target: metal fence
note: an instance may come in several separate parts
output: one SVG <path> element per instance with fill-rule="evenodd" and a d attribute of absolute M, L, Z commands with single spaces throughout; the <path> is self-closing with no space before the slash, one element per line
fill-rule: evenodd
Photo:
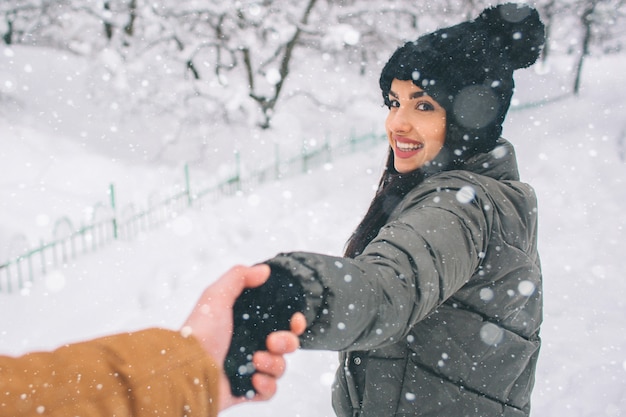
<path fill-rule="evenodd" d="M 250 189 L 258 185 L 285 177 L 307 172 L 314 168 L 333 161 L 333 158 L 342 154 L 368 148 L 381 143 L 386 136 L 372 133 L 359 136 L 352 135 L 346 140 L 334 145 L 326 141 L 322 146 L 305 148 L 297 155 L 281 161 L 277 150 L 274 163 L 244 175 L 237 156 L 233 175 L 208 186 L 193 188 L 188 165 L 184 166 L 184 185 L 173 191 L 164 197 L 158 197 L 161 193 L 155 191 L 143 209 L 133 203 L 118 210 L 114 185 L 110 184 L 108 204 L 98 203 L 94 206 L 90 221 L 86 224 L 76 227 L 67 216 L 60 217 L 54 224 L 52 238 L 47 242 L 41 240 L 37 246 L 19 255 L 0 264 L 0 293 L 13 293 L 33 284 L 37 278 L 64 265 L 82 255 L 95 252 L 117 240 L 131 240 L 141 233 L 156 229 L 170 220 L 172 216 L 197 204 L 209 204 L 217 199 Z"/>

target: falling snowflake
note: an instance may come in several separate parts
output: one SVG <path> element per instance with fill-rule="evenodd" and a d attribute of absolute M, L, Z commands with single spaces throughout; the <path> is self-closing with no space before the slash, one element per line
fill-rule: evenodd
<path fill-rule="evenodd" d="M 518 290 L 521 295 L 529 297 L 530 296 L 534 293 L 536 288 L 534 283 L 530 281 L 526 280 L 522 281 L 518 284 Z"/>
<path fill-rule="evenodd" d="M 499 344 L 502 340 L 504 336 L 504 333 L 502 329 L 496 325 L 492 323 L 485 323 L 482 327 L 480 331 L 480 337 L 483 342 L 488 345 L 494 346 Z"/>
<path fill-rule="evenodd" d="M 470 186 L 464 186 L 456 193 L 456 198 L 460 203 L 465 204 L 470 203 L 475 197 L 475 193 L 476 195 L 474 188 Z"/>

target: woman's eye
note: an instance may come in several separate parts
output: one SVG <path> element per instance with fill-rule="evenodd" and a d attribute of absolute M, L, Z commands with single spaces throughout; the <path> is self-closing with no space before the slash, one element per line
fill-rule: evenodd
<path fill-rule="evenodd" d="M 431 111 L 435 109 L 435 108 L 431 103 L 427 102 L 421 102 L 417 104 L 416 109 L 422 111 Z"/>
<path fill-rule="evenodd" d="M 390 111 L 392 107 L 400 107 L 400 102 L 399 104 L 398 100 L 391 100 L 390 98 L 386 98 L 385 101 L 385 105 Z"/>

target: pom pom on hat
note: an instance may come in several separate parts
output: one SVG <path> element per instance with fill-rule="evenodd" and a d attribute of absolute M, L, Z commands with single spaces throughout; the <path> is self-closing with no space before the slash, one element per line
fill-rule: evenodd
<path fill-rule="evenodd" d="M 396 50 L 382 70 L 379 82 L 385 103 L 389 100 L 388 95 L 393 79 L 410 80 L 424 90 L 446 109 L 447 130 L 444 154 L 460 163 L 473 154 L 493 150 L 502 130 L 502 125 L 509 107 L 514 88 L 513 71 L 533 64 L 539 56 L 545 39 L 544 26 L 536 10 L 526 5 L 508 3 L 486 9 L 474 20 L 468 21 L 424 35 L 414 41 L 408 42 Z"/>
<path fill-rule="evenodd" d="M 544 41 L 544 27 L 536 10 L 527 6 L 512 3 L 508 3 L 483 10 L 476 22 L 486 25 L 486 30 L 490 37 L 501 40 L 503 49 L 507 52 L 508 60 L 515 69 L 525 68 L 533 64 L 539 58 Z"/>

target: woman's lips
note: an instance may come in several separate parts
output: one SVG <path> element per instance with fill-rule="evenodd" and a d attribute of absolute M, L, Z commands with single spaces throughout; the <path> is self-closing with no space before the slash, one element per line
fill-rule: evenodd
<path fill-rule="evenodd" d="M 404 138 L 394 138 L 395 146 L 395 153 L 397 157 L 402 158 L 407 158 L 411 157 L 416 154 L 423 149 L 424 145 L 422 142 L 412 140 Z"/>

